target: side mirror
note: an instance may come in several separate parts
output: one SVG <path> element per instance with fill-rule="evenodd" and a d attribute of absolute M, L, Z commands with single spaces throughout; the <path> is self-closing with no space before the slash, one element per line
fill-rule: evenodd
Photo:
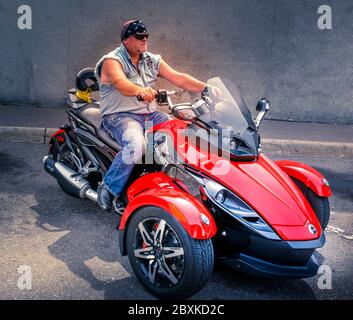
<path fill-rule="evenodd" d="M 190 105 L 176 105 L 172 110 L 172 115 L 178 119 L 186 121 L 191 121 L 197 117 L 196 113 Z"/>
<path fill-rule="evenodd" d="M 255 120 L 256 127 L 258 128 L 265 115 L 270 109 L 271 108 L 270 101 L 265 98 L 262 98 L 257 104 L 256 109 L 259 113 L 256 119 Z"/>

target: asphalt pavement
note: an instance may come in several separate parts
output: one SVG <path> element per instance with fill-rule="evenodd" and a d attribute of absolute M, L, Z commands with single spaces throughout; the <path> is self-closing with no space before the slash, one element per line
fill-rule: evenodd
<path fill-rule="evenodd" d="M 56 181 L 42 169 L 42 158 L 47 152 L 47 146 L 43 144 L 0 142 L 0 242 L 0 299 L 156 299 L 147 293 L 134 276 L 127 258 L 121 256 L 118 248 L 117 225 L 117 217 L 113 214 L 104 213 L 92 202 L 71 197 L 62 192 Z M 333 189 L 333 195 L 330 199 L 331 211 L 331 219 L 326 233 L 327 239 L 326 245 L 315 253 L 318 259 L 332 275 L 331 288 L 322 289 L 320 285 L 324 271 L 313 278 L 294 280 L 278 280 L 264 279 L 235 272 L 220 264 L 216 265 L 211 279 L 205 287 L 191 299 L 217 300 L 222 299 L 353 299 L 353 160 L 348 158 L 313 156 L 284 155 L 271 154 L 272 159 L 288 158 L 304 162 L 320 170 L 330 182 Z M 32 274 L 31 288 L 21 287 L 22 271 L 29 267 Z"/>

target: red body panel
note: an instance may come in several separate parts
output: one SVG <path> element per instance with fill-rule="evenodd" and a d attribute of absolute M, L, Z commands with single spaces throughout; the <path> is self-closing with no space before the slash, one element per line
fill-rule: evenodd
<path fill-rule="evenodd" d="M 180 188 L 170 177 L 163 173 L 159 172 L 145 175 L 141 177 L 130 186 L 128 190 L 128 197 L 129 203 L 125 210 L 120 223 L 119 229 L 123 230 L 126 226 L 128 219 L 134 211 L 144 206 L 157 206 L 167 211 L 177 219 L 192 238 L 197 239 L 208 239 L 214 236 L 217 230 L 216 225 L 213 218 L 209 212 L 200 201 Z M 201 213 L 207 216 L 210 222 L 208 226 L 202 222 L 200 216 Z"/>
<path fill-rule="evenodd" d="M 172 136 L 179 157 L 186 163 L 201 171 L 228 188 L 248 203 L 280 236 L 284 240 L 290 241 L 309 240 L 315 239 L 320 237 L 322 232 L 320 225 L 313 210 L 303 195 L 289 176 L 274 162 L 261 153 L 256 162 L 240 162 L 230 161 L 199 147 L 182 137 L 179 130 L 184 130 L 188 123 L 178 120 L 171 120 L 152 129 L 154 130 L 165 131 Z M 316 235 L 311 234 L 308 230 L 308 223 L 313 224 L 318 231 Z"/>
<path fill-rule="evenodd" d="M 302 182 L 307 186 L 319 196 L 324 197 L 328 197 L 332 195 L 331 188 L 324 183 L 323 180 L 324 176 L 319 172 L 313 168 L 305 164 L 299 162 L 288 160 L 283 160 L 279 161 L 276 161 L 276 164 L 285 172 L 290 176 Z"/>
<path fill-rule="evenodd" d="M 284 226 L 280 225 L 275 227 L 275 229 L 279 236 L 283 239 L 287 239 L 292 240 L 292 241 L 297 240 L 298 234 L 300 234 L 304 241 L 305 240 L 313 239 L 313 235 L 310 233 L 309 228 L 308 229 L 310 223 L 314 224 L 315 223 L 311 223 L 308 219 L 304 226 Z M 316 229 L 321 231 L 320 226 L 319 224 L 315 224 Z M 322 230 L 320 233 L 321 236 Z"/>
<path fill-rule="evenodd" d="M 54 139 L 57 139 L 60 143 L 64 142 L 64 138 L 63 135 L 65 132 L 65 130 L 61 129 L 59 129 L 51 135 L 49 142 L 49 153 L 52 153 L 53 151 L 54 143 Z M 58 140 L 61 138 L 62 141 Z"/>
<path fill-rule="evenodd" d="M 65 133 L 65 130 L 61 129 L 57 130 L 55 133 L 54 132 L 50 138 L 50 140 L 51 140 L 58 135 L 63 134 L 61 133 Z"/>

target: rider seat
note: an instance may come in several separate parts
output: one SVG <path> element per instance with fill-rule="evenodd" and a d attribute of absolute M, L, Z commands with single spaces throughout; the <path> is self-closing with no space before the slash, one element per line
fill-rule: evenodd
<path fill-rule="evenodd" d="M 79 110 L 79 112 L 78 116 L 85 122 L 94 128 L 98 137 L 101 140 L 116 151 L 117 153 L 121 148 L 117 141 L 114 139 L 103 129 L 102 124 L 102 120 L 100 112 L 99 103 L 91 103 Z"/>

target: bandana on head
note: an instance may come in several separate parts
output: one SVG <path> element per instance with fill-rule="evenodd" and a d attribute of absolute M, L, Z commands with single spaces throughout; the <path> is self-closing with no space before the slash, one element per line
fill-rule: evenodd
<path fill-rule="evenodd" d="M 121 34 L 121 41 L 129 37 L 139 33 L 147 33 L 147 30 L 145 26 L 141 20 L 134 20 L 129 23 L 125 23 L 122 29 Z"/>

